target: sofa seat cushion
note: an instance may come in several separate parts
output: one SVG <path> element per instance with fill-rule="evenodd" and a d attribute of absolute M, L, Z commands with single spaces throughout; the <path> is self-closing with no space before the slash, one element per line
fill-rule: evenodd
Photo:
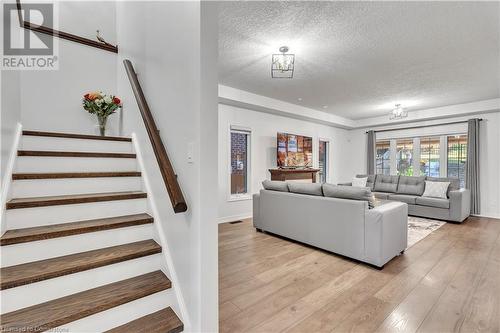
<path fill-rule="evenodd" d="M 289 192 L 288 184 L 286 182 L 282 181 L 278 181 L 264 180 L 262 183 L 264 189 L 268 190 L 285 192 Z"/>
<path fill-rule="evenodd" d="M 398 190 L 397 189 L 399 178 L 399 176 L 379 175 L 378 174 L 375 180 L 374 191 L 379 192 L 383 192 L 394 193 Z"/>
<path fill-rule="evenodd" d="M 383 200 L 387 200 L 389 195 L 389 193 L 381 192 L 373 192 L 373 193 L 375 197 L 375 198 Z"/>
<path fill-rule="evenodd" d="M 416 204 L 416 200 L 418 197 L 413 195 L 397 194 L 389 194 L 388 196 L 388 200 L 398 201 L 403 202 L 409 204 Z"/>
<path fill-rule="evenodd" d="M 416 199 L 416 203 L 417 205 L 433 207 L 440 208 L 449 209 L 450 205 L 449 199 L 436 198 L 430 197 L 417 197 Z"/>
<path fill-rule="evenodd" d="M 289 192 L 295 193 L 311 195 L 319 196 L 323 196 L 322 187 L 323 186 L 319 183 L 307 183 L 296 182 L 292 182 L 288 183 Z"/>
<path fill-rule="evenodd" d="M 367 201 L 370 208 L 374 208 L 374 197 L 371 191 L 368 187 L 360 187 L 340 186 L 329 184 L 323 184 L 323 192 L 325 197 L 329 197 L 347 199 L 358 200 L 363 201 Z"/>
<path fill-rule="evenodd" d="M 371 191 L 375 190 L 374 189 L 374 185 L 376 177 L 376 175 L 356 175 L 357 178 L 367 178 L 366 185 L 366 187 L 370 188 Z"/>
<path fill-rule="evenodd" d="M 420 196 L 424 193 L 425 185 L 425 180 L 426 176 L 415 177 L 411 176 L 400 176 L 397 189 L 397 193 L 400 194 L 413 195 Z"/>

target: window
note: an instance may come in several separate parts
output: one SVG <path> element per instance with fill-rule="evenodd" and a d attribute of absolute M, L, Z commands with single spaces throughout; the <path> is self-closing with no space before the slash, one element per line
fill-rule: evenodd
<path fill-rule="evenodd" d="M 390 173 L 390 141 L 377 141 L 376 144 L 376 173 L 379 174 L 389 175 Z"/>
<path fill-rule="evenodd" d="M 329 164 L 328 163 L 328 154 L 329 142 L 320 140 L 319 143 L 319 170 L 320 182 L 322 183 L 326 183 L 327 181 Z"/>
<path fill-rule="evenodd" d="M 232 197 L 247 196 L 249 193 L 249 181 L 250 141 L 250 132 L 248 131 L 237 130 L 231 129 L 230 142 L 231 151 L 230 153 L 231 157 L 230 166 L 231 170 L 230 191 Z"/>
<path fill-rule="evenodd" d="M 467 150 L 467 135 L 456 135 L 452 136 L 447 136 L 447 144 L 448 148 L 447 155 L 447 173 L 448 177 L 453 178 L 458 178 L 460 182 L 460 187 L 463 188 L 465 187 L 465 174 L 466 170 Z"/>
<path fill-rule="evenodd" d="M 413 139 L 398 139 L 396 142 L 396 148 L 397 170 L 397 175 L 413 176 Z"/>
<path fill-rule="evenodd" d="M 440 177 L 440 137 L 422 137 L 420 140 L 420 174 L 433 177 Z"/>

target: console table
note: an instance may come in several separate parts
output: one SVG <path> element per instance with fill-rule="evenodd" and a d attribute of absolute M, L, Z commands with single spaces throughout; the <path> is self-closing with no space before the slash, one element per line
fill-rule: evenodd
<path fill-rule="evenodd" d="M 281 169 L 268 169 L 271 174 L 271 180 L 285 181 L 289 180 L 296 181 L 304 180 L 305 181 L 310 181 L 314 183 L 316 182 L 316 175 L 321 170 L 317 169 L 308 168 L 302 169 Z"/>

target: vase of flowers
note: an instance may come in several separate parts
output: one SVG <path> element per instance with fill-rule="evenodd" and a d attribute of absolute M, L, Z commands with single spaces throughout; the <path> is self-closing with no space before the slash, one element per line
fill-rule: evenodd
<path fill-rule="evenodd" d="M 98 122 L 100 136 L 105 136 L 107 118 L 117 110 L 122 107 L 121 100 L 117 97 L 113 95 L 107 95 L 100 92 L 93 92 L 83 95 L 83 107 L 88 113 L 96 115 Z"/>

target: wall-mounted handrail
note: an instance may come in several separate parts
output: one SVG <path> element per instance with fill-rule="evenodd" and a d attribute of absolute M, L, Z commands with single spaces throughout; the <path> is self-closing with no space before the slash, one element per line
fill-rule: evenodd
<path fill-rule="evenodd" d="M 185 212 L 187 209 L 187 205 L 184 198 L 176 176 L 160 136 L 156 125 L 137 77 L 137 75 L 131 62 L 127 58 L 123 62 L 137 103 L 155 154 L 160 170 L 175 213 Z"/>
<path fill-rule="evenodd" d="M 22 28 L 45 34 L 64 39 L 74 42 L 97 48 L 105 50 L 114 53 L 118 53 L 118 46 L 111 45 L 96 41 L 83 37 L 72 34 L 62 31 L 53 29 L 52 27 L 40 26 L 24 20 L 22 13 L 22 6 L 20 0 L 16 0 L 18 15 L 19 23 Z"/>

